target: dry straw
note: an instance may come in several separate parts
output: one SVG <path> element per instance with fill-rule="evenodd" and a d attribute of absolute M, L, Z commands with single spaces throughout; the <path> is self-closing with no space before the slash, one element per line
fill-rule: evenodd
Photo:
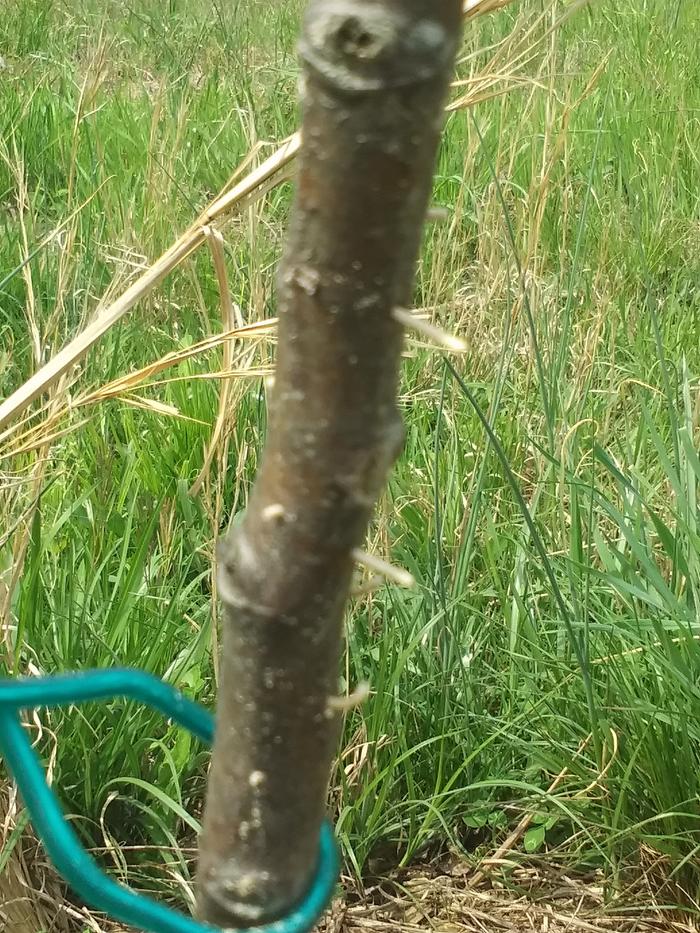
<path fill-rule="evenodd" d="M 144 297 L 207 240 L 212 240 L 211 228 L 232 213 L 252 205 L 288 176 L 288 171 L 300 148 L 300 133 L 295 133 L 255 169 L 212 203 L 180 238 L 131 284 L 121 296 L 104 307 L 99 307 L 92 322 L 0 405 L 0 431 L 21 417 L 28 407 L 80 361 L 94 345 Z M 476 101 L 507 92 L 521 80 L 508 65 L 507 43 L 501 43 L 495 52 L 493 64 L 485 69 L 485 77 L 465 89 L 457 81 L 461 96 L 449 106 L 451 110 L 465 108 Z M 463 13 L 468 20 L 508 5 L 517 0 L 466 0 Z M 530 27 L 520 41 L 518 49 L 519 65 L 529 61 L 539 41 Z M 0 442 L 21 425 L 21 420 L 0 435 Z M 424 335 L 440 342 L 438 330 L 429 332 L 423 327 Z M 448 349 L 462 349 L 461 343 L 454 338 Z M 220 271 L 217 266 L 217 273 L 221 285 Z"/>
<path fill-rule="evenodd" d="M 22 413 L 29 405 L 85 355 L 92 346 L 133 307 L 207 239 L 206 228 L 233 210 L 249 206 L 261 198 L 278 183 L 280 174 L 298 152 L 300 143 L 299 135 L 295 134 L 258 167 L 232 189 L 210 205 L 187 231 L 114 302 L 97 312 L 95 319 L 75 338 L 0 405 L 0 430 Z"/>

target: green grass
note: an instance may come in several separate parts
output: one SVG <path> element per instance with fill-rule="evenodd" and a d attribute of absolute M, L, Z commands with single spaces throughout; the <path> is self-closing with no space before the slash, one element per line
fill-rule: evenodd
<path fill-rule="evenodd" d="M 355 601 L 348 616 L 346 678 L 371 681 L 372 699 L 349 719 L 333 797 L 345 857 L 359 875 L 415 858 L 447 843 L 466 854 L 493 849 L 525 811 L 536 817 L 516 856 L 535 850 L 566 866 L 602 867 L 613 883 L 647 868 L 661 904 L 696 900 L 700 892 L 700 628 L 699 430 L 700 194 L 700 8 L 682 0 L 599 0 L 541 41 L 521 72 L 533 80 L 449 117 L 434 196 L 454 210 L 450 222 L 427 231 L 415 299 L 468 339 L 470 351 L 449 368 L 439 356 L 411 344 L 402 382 L 408 441 L 371 534 L 419 579 L 416 593 L 387 589 Z M 116 293 L 187 226 L 259 140 L 282 140 L 297 121 L 294 45 L 299 4 L 168 0 L 10 0 L 0 20 L 0 282 L 0 354 L 3 396 L 35 369 L 32 319 L 43 360 L 82 327 L 109 286 Z M 189 497 L 217 411 L 219 381 L 192 378 L 220 367 L 215 353 L 179 364 L 168 382 L 140 394 L 178 408 L 177 418 L 112 399 L 73 414 L 61 426 L 86 421 L 47 450 L 3 456 L 1 497 L 10 532 L 42 489 L 39 508 L 0 543 L 0 598 L 20 558 L 23 570 L 10 607 L 10 667 L 49 670 L 131 663 L 172 679 L 208 704 L 215 696 L 210 570 L 213 538 L 243 506 L 265 431 L 264 395 L 259 377 L 240 378 L 226 471 L 215 466 L 201 497 Z M 117 704 L 44 718 L 46 755 L 55 750 L 55 779 L 84 836 L 138 880 L 149 865 L 128 847 L 143 844 L 167 851 L 172 876 L 188 880 L 205 768 L 204 752 L 149 712 Z M 89 354 L 75 390 L 96 386 L 220 330 L 218 296 L 209 254 L 203 249 L 140 305 Z M 232 293 L 251 321 L 274 314 L 274 273 L 291 193 L 288 184 L 225 228 Z M 512 30 L 517 13 L 509 9 L 470 26 L 462 74 L 485 70 L 491 46 Z M 79 207 L 65 229 L 14 275 L 25 254 Z M 534 20 L 543 4 L 525 0 L 522 15 Z M 532 34 L 542 37 L 552 20 L 547 12 Z M 546 790 L 564 768 L 568 770 L 555 794 Z"/>

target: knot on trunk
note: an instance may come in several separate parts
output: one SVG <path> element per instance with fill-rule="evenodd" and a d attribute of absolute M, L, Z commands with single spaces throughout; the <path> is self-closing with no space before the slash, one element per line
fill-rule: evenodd
<path fill-rule="evenodd" d="M 457 35 L 450 35 L 438 17 L 429 12 L 417 20 L 397 10 L 391 10 L 366 0 L 316 0 L 309 8 L 299 50 L 306 64 L 337 90 L 349 93 L 364 93 L 419 83 L 443 74 L 446 62 L 453 57 Z"/>

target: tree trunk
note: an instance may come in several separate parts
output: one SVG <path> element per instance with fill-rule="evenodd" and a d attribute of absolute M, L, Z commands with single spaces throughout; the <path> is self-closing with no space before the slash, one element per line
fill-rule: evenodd
<path fill-rule="evenodd" d="M 362 543 L 373 507 L 402 444 L 403 428 L 395 402 L 403 332 L 391 310 L 409 302 L 448 85 L 461 28 L 461 0 L 312 0 L 306 15 L 301 39 L 303 126 L 296 201 L 279 278 L 279 350 L 268 437 L 262 463 L 243 521 L 221 542 L 219 589 L 225 611 L 217 726 L 202 839 L 199 880 L 199 908 L 202 919 L 228 927 L 271 921 L 285 914 L 304 894 L 315 871 L 331 761 L 336 748 L 339 716 L 328 703 L 336 688 L 343 615 L 353 568 L 352 551 Z"/>

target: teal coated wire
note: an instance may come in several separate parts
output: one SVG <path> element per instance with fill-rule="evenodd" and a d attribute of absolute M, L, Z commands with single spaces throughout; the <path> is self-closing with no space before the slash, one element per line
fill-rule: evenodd
<path fill-rule="evenodd" d="M 169 685 L 143 672 L 129 669 L 113 669 L 39 678 L 0 681 L 0 751 L 15 779 L 35 828 L 56 868 L 80 897 L 89 905 L 111 915 L 116 920 L 152 933 L 212 933 L 216 928 L 200 922 L 117 883 L 103 872 L 85 850 L 65 817 L 53 792 L 46 782 L 44 771 L 19 720 L 19 710 L 42 706 L 63 706 L 119 696 L 136 700 L 163 713 L 206 743 L 212 743 L 215 722 L 210 713 Z M 338 856 L 331 825 L 324 823 L 319 842 L 319 860 L 316 875 L 304 900 L 286 916 L 270 924 L 253 928 L 243 933 L 307 933 L 316 923 L 331 899 L 337 880 L 339 867 Z"/>
<path fill-rule="evenodd" d="M 157 678 L 138 670 L 126 668 L 72 673 L 47 677 L 0 680 L 0 707 L 12 707 L 17 710 L 39 707 L 58 707 L 118 697 L 132 699 L 157 710 L 173 720 L 208 745 L 212 743 L 214 735 L 214 718 L 206 709 L 188 699 L 176 689 Z"/>

